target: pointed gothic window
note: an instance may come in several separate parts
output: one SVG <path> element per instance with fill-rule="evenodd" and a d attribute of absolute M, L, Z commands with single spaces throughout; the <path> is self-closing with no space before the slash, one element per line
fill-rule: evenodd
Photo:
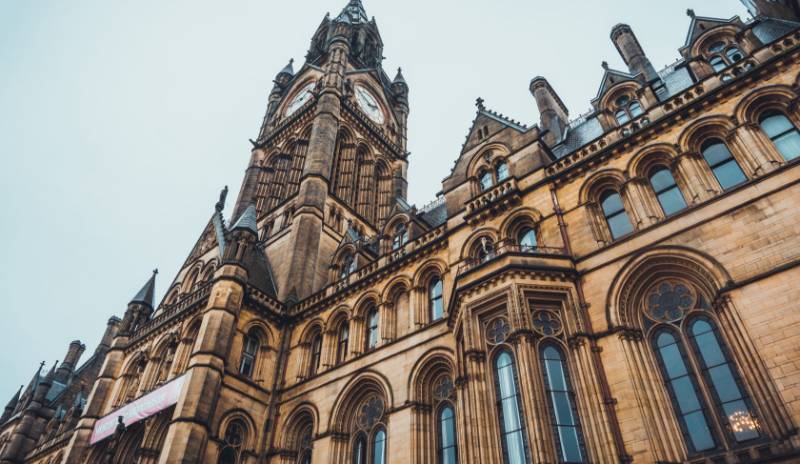
<path fill-rule="evenodd" d="M 512 354 L 506 350 L 502 350 L 495 359 L 494 365 L 498 415 L 501 426 L 501 437 L 504 461 L 505 464 L 529 464 L 527 441 L 524 420 L 521 409 L 521 399 L 519 393 L 516 370 Z"/>
<path fill-rule="evenodd" d="M 455 416 L 453 408 L 449 403 L 444 403 L 438 414 L 438 464 L 457 464 L 458 460 L 457 455 L 456 435 L 455 426 Z"/>
<path fill-rule="evenodd" d="M 375 433 L 373 437 L 371 455 L 372 459 L 371 464 L 386 464 L 386 434 L 385 430 L 381 426 Z"/>
<path fill-rule="evenodd" d="M 341 364 L 346 360 L 348 347 L 349 331 L 348 322 L 345 318 L 341 324 L 338 331 L 337 342 L 337 364 Z"/>
<path fill-rule="evenodd" d="M 649 178 L 653 189 L 665 215 L 669 216 L 686 208 L 686 202 L 669 169 L 662 167 L 657 167 L 651 171 Z"/>
<path fill-rule="evenodd" d="M 550 344 L 544 346 L 540 351 L 540 358 L 543 370 L 546 389 L 546 393 L 550 401 L 550 407 L 551 419 L 559 455 L 560 462 L 567 463 L 584 463 L 585 452 L 575 402 L 575 395 L 571 385 L 563 354 L 560 348 L 554 345 Z"/>
<path fill-rule="evenodd" d="M 713 139 L 704 143 L 701 150 L 702 154 L 723 190 L 727 190 L 744 182 L 747 180 L 738 163 L 735 159 L 726 145 L 718 139 Z"/>
<path fill-rule="evenodd" d="M 782 113 L 776 111 L 768 112 L 761 116 L 760 121 L 760 126 L 766 135 L 770 138 L 774 145 L 785 160 L 789 161 L 794 159 L 800 155 L 800 133 L 791 121 Z"/>
<path fill-rule="evenodd" d="M 359 433 L 356 438 L 354 443 L 352 459 L 352 464 L 367 464 L 367 453 L 366 438 L 363 433 Z"/>
<path fill-rule="evenodd" d="M 239 370 L 240 374 L 250 378 L 254 373 L 257 355 L 260 345 L 259 334 L 252 328 L 244 338 Z"/>
<path fill-rule="evenodd" d="M 225 433 L 222 446 L 218 460 L 218 464 L 239 464 L 241 461 L 241 455 L 245 434 L 245 427 L 238 419 L 228 424 Z"/>
<path fill-rule="evenodd" d="M 437 321 L 443 317 L 443 287 L 442 280 L 437 276 L 431 280 L 428 286 L 429 312 L 431 321 Z"/>
<path fill-rule="evenodd" d="M 369 350 L 373 349 L 378 346 L 379 334 L 379 313 L 377 308 L 372 308 L 367 314 L 367 321 L 368 325 L 367 330 L 367 335 L 366 339 L 367 343 L 366 349 Z"/>
<path fill-rule="evenodd" d="M 321 356 L 322 342 L 322 333 L 317 333 L 312 337 L 311 346 L 311 355 L 309 369 L 309 376 L 314 376 L 319 372 Z"/>

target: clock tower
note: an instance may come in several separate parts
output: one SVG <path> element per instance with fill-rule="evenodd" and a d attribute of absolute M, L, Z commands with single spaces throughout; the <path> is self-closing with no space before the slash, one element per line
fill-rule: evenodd
<path fill-rule="evenodd" d="M 255 204 L 261 238 L 273 271 L 281 301 L 304 298 L 329 284 L 342 269 L 337 269 L 336 256 L 346 242 L 353 248 L 347 267 L 358 268 L 360 254 L 374 252 L 380 237 L 385 234 L 386 220 L 397 204 L 405 205 L 407 161 L 406 145 L 408 108 L 408 87 L 399 68 L 395 77 L 391 79 L 383 69 L 383 44 L 375 19 L 368 17 L 360 0 L 350 0 L 337 17 L 326 15 L 314 34 L 304 64 L 295 72 L 293 60 L 277 74 L 268 100 L 267 109 L 257 140 L 253 141 L 252 155 L 234 212 L 237 217 L 251 204 Z"/>

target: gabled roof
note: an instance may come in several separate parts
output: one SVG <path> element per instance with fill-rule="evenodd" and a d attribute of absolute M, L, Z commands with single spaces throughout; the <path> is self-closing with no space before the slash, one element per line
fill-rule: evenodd
<path fill-rule="evenodd" d="M 609 88 L 621 82 L 628 81 L 635 81 L 635 76 L 631 73 L 610 68 L 607 62 L 603 62 L 604 73 L 601 82 L 597 95 L 594 100 L 596 102 L 600 100 Z"/>
<path fill-rule="evenodd" d="M 476 101 L 477 111 L 462 147 L 462 154 L 481 142 L 486 138 L 506 128 L 510 128 L 519 132 L 525 132 L 528 130 L 527 126 L 500 113 L 487 109 L 484 105 L 484 100 L 479 97 Z M 478 130 L 484 127 L 488 127 L 490 134 L 486 134 L 482 137 L 477 136 Z"/>
<path fill-rule="evenodd" d="M 245 210 L 231 228 L 231 230 L 236 230 L 238 229 L 247 230 L 257 235 L 258 235 L 257 219 L 256 214 L 257 216 L 255 204 L 251 203 Z"/>
<path fill-rule="evenodd" d="M 693 10 L 689 9 L 686 13 L 690 16 L 691 20 L 684 46 L 685 47 L 689 47 L 697 38 L 708 30 L 717 26 L 735 23 L 739 18 L 735 16 L 727 20 L 719 18 L 696 16 Z"/>

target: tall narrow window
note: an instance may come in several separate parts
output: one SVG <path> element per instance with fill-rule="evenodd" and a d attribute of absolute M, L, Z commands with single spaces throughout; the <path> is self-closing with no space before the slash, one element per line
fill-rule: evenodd
<path fill-rule="evenodd" d="M 251 330 L 244 338 L 239 370 L 240 374 L 250 378 L 254 373 L 257 354 L 259 348 L 260 342 L 258 335 L 254 330 Z"/>
<path fill-rule="evenodd" d="M 511 352 L 503 351 L 495 358 L 495 379 L 497 394 L 497 406 L 500 424 L 504 460 L 504 464 L 524 464 L 529 462 L 528 455 L 527 441 L 525 435 L 525 428 L 522 416 L 515 364 Z"/>
<path fill-rule="evenodd" d="M 309 370 L 309 375 L 312 376 L 316 375 L 319 371 L 321 357 L 322 341 L 322 335 L 319 333 L 313 336 L 311 343 L 311 354 Z"/>
<path fill-rule="evenodd" d="M 739 165 L 725 144 L 718 140 L 710 140 L 703 145 L 702 152 L 703 156 L 708 164 L 723 190 L 727 190 L 746 181 L 746 178 Z"/>
<path fill-rule="evenodd" d="M 368 326 L 367 331 L 367 350 L 373 349 L 378 346 L 379 330 L 379 314 L 377 308 L 373 308 L 368 312 L 367 317 Z"/>
<path fill-rule="evenodd" d="M 692 345 L 701 363 L 702 374 L 707 384 L 711 385 L 717 405 L 737 442 L 752 440 L 760 436 L 756 423 L 745 395 L 731 363 L 720 341 L 716 328 L 710 320 L 703 317 L 691 322 L 689 329 Z"/>
<path fill-rule="evenodd" d="M 546 345 L 540 352 L 541 361 L 545 378 L 546 392 L 550 400 L 551 416 L 557 445 L 560 455 L 560 462 L 569 463 L 583 463 L 585 454 L 574 397 L 563 355 L 560 349 L 552 345 Z"/>
<path fill-rule="evenodd" d="M 685 440 L 691 452 L 695 453 L 715 449 L 717 445 L 711 431 L 703 402 L 698 391 L 696 380 L 687 366 L 684 351 L 675 335 L 669 331 L 663 330 L 655 335 L 655 346 L 659 359 L 662 372 L 678 417 Z"/>
<path fill-rule="evenodd" d="M 481 190 L 484 191 L 490 189 L 494 184 L 492 173 L 488 171 L 479 174 L 479 179 Z"/>
<path fill-rule="evenodd" d="M 352 254 L 347 253 L 343 258 L 341 262 L 340 275 L 340 279 L 346 279 L 350 274 L 356 270 L 356 263 L 355 259 Z"/>
<path fill-rule="evenodd" d="M 619 193 L 609 189 L 600 198 L 601 207 L 612 237 L 612 239 L 616 239 L 633 231 L 633 228 L 624 207 Z"/>
<path fill-rule="evenodd" d="M 442 281 L 439 277 L 435 277 L 429 284 L 428 289 L 429 305 L 430 321 L 437 321 L 443 317 L 443 286 Z"/>
<path fill-rule="evenodd" d="M 372 460 L 370 464 L 385 464 L 386 460 L 386 433 L 383 428 L 379 428 L 374 435 L 373 439 L 371 457 L 372 455 Z"/>
<path fill-rule="evenodd" d="M 440 410 L 438 416 L 439 439 L 438 442 L 438 464 L 458 464 L 455 426 L 455 416 L 453 408 L 449 404 L 445 404 Z"/>
<path fill-rule="evenodd" d="M 501 182 L 508 178 L 508 164 L 504 161 L 500 161 L 496 166 L 495 170 L 496 174 L 497 182 Z"/>
<path fill-rule="evenodd" d="M 679 211 L 683 210 L 686 206 L 686 202 L 669 169 L 663 167 L 659 167 L 650 172 L 650 183 L 666 216 L 669 216 Z"/>
<path fill-rule="evenodd" d="M 519 231 L 517 239 L 520 247 L 520 251 L 527 252 L 535 250 L 537 246 L 537 241 L 536 234 L 535 230 L 529 227 L 526 227 Z"/>
<path fill-rule="evenodd" d="M 800 156 L 800 133 L 794 125 L 784 114 L 777 112 L 770 112 L 763 115 L 760 120 L 760 125 L 762 129 L 772 141 L 775 146 L 782 156 L 788 161 Z"/>
<path fill-rule="evenodd" d="M 347 320 L 344 320 L 341 324 L 338 331 L 337 342 L 337 364 L 341 364 L 346 360 L 348 347 L 349 335 L 349 329 Z"/>
<path fill-rule="evenodd" d="M 642 115 L 643 114 L 643 110 L 640 103 L 638 101 L 634 101 L 630 104 L 629 109 L 629 111 L 632 118 L 637 118 L 637 117 Z"/>
<path fill-rule="evenodd" d="M 392 250 L 396 250 L 400 248 L 406 244 L 408 240 L 408 229 L 406 223 L 399 223 L 395 228 L 393 239 Z"/>
<path fill-rule="evenodd" d="M 352 464 L 367 464 L 367 450 L 366 439 L 363 433 L 359 433 L 354 443 L 352 459 Z"/>

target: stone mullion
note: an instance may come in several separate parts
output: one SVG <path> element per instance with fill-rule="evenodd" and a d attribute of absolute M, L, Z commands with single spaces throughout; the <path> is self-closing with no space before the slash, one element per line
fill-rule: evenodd
<path fill-rule="evenodd" d="M 428 309 L 427 300 L 427 289 L 423 286 L 417 286 L 413 288 L 413 296 L 417 303 L 413 305 L 413 308 L 412 312 L 414 316 L 412 321 L 413 327 L 420 328 L 424 325 L 427 318 L 426 314 Z"/>
<path fill-rule="evenodd" d="M 348 340 L 350 355 L 357 356 L 363 353 L 365 344 L 364 335 L 365 328 L 364 327 L 364 315 L 352 316 L 351 330 L 349 334 L 349 340 Z"/>
<path fill-rule="evenodd" d="M 332 367 L 336 364 L 336 353 L 338 346 L 338 335 L 335 329 L 323 331 L 323 335 L 322 358 L 321 363 L 324 369 L 328 369 Z"/>
<path fill-rule="evenodd" d="M 702 192 L 699 199 L 701 201 L 711 198 L 719 193 L 717 189 L 719 184 L 702 155 L 694 152 L 688 152 L 681 156 L 686 160 L 686 165 L 691 167 L 691 169 L 694 173 L 693 178 L 693 184 L 696 188 L 698 192 Z"/>
<path fill-rule="evenodd" d="M 612 462 L 618 459 L 614 445 L 614 438 L 609 426 L 609 419 L 603 404 L 603 395 L 600 389 L 590 350 L 589 344 L 583 338 L 571 343 L 571 370 L 576 397 L 577 405 L 582 426 L 581 428 L 590 460 L 594 462 Z"/>
<path fill-rule="evenodd" d="M 624 206 L 629 215 L 630 219 L 632 219 L 631 224 L 635 230 L 639 230 L 651 224 L 650 215 L 646 207 L 645 202 L 636 179 L 629 179 L 623 186 L 621 193 Z"/>
<path fill-rule="evenodd" d="M 795 428 L 781 398 L 774 385 L 762 359 L 751 344 L 746 340 L 752 340 L 729 297 L 723 297 L 719 305 L 719 317 L 722 333 L 728 334 L 727 345 L 734 355 L 733 361 L 739 368 L 740 375 L 744 378 L 748 391 L 753 392 L 750 396 L 752 402 L 756 404 L 763 418 L 767 420 L 771 434 L 775 437 L 784 437 L 790 434 Z"/>
<path fill-rule="evenodd" d="M 686 456 L 686 449 L 683 442 L 683 438 L 675 419 L 669 399 L 665 395 L 662 381 L 658 377 L 658 367 L 643 352 L 646 347 L 639 334 L 621 334 L 621 344 L 625 352 L 625 358 L 628 371 L 632 373 L 631 379 L 634 384 L 634 392 L 642 413 L 642 419 L 650 433 L 652 450 L 654 459 L 671 462 L 684 460 Z"/>
<path fill-rule="evenodd" d="M 674 178 L 686 200 L 688 205 L 693 205 L 699 202 L 701 197 L 702 188 L 698 183 L 697 177 L 691 164 L 690 155 L 685 153 L 676 157 L 672 165 L 672 170 Z"/>
<path fill-rule="evenodd" d="M 300 356 L 298 362 L 298 370 L 296 375 L 297 381 L 302 381 L 308 377 L 310 358 L 310 352 L 311 342 L 305 341 L 298 344 L 297 348 L 299 351 Z"/>
<path fill-rule="evenodd" d="M 586 219 L 589 224 L 597 244 L 601 247 L 610 242 L 610 233 L 608 230 L 608 226 L 604 221 L 602 213 L 598 204 L 593 201 L 589 201 L 583 206 L 585 207 Z"/>
<path fill-rule="evenodd" d="M 771 163 L 767 156 L 765 156 L 763 146 L 749 132 L 747 126 L 742 126 L 731 131 L 726 135 L 726 140 L 735 158 L 742 164 L 746 174 L 750 178 L 756 177 L 771 170 Z"/>
<path fill-rule="evenodd" d="M 395 337 L 396 318 L 395 305 L 391 303 L 384 303 L 379 306 L 379 314 L 381 314 L 380 321 L 380 332 L 382 343 L 386 343 L 392 341 Z"/>
<path fill-rule="evenodd" d="M 773 170 L 784 163 L 784 159 L 770 139 L 768 138 L 759 125 L 752 123 L 746 123 L 734 130 L 732 134 L 733 138 L 744 151 L 754 158 L 759 164 L 761 168 L 759 175 Z"/>
<path fill-rule="evenodd" d="M 540 386 L 540 374 L 537 357 L 534 350 L 535 342 L 533 337 L 518 336 L 514 340 L 517 362 L 518 381 L 522 402 L 523 419 L 526 425 L 528 437 L 530 456 L 534 462 L 557 462 L 553 441 L 547 431 L 551 429 L 547 420 L 547 404 L 544 400 Z"/>

